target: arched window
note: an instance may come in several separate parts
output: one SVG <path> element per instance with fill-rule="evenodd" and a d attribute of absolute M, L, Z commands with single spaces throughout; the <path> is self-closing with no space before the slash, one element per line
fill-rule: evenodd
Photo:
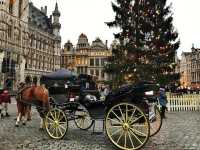
<path fill-rule="evenodd" d="M 15 2 L 15 0 L 10 0 L 9 5 L 9 13 L 13 14 L 13 5 Z"/>
<path fill-rule="evenodd" d="M 21 17 L 22 13 L 23 0 L 19 0 L 18 13 L 19 19 Z"/>

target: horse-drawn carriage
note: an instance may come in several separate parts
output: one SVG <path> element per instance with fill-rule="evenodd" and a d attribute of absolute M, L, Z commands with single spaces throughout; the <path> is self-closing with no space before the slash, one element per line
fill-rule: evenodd
<path fill-rule="evenodd" d="M 85 130 L 91 128 L 94 124 L 95 120 L 101 119 L 104 122 L 103 127 L 104 127 L 109 140 L 117 147 L 121 149 L 128 149 L 132 150 L 139 149 L 148 141 L 149 137 L 156 134 L 160 130 L 162 122 L 159 111 L 156 105 L 157 99 L 154 93 L 158 89 L 155 84 L 148 82 L 144 82 L 133 85 L 127 85 L 109 93 L 104 100 L 100 100 L 100 95 L 91 76 L 85 75 L 81 75 L 78 77 L 69 71 L 62 71 L 44 76 L 41 79 L 41 83 L 45 84 L 49 91 L 50 99 L 50 109 L 47 113 L 45 119 L 45 127 L 48 134 L 51 138 L 60 139 L 64 137 L 68 129 L 68 121 L 73 120 L 78 128 Z"/>

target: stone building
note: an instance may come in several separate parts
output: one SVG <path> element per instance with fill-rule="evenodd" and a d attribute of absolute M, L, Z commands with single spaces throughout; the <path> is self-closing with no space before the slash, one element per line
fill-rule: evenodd
<path fill-rule="evenodd" d="M 191 56 L 191 65 L 190 63 L 191 67 L 190 65 L 191 71 L 191 86 L 194 88 L 198 88 L 199 90 L 200 86 L 200 49 L 198 48 L 196 48 L 192 47 L 192 52 L 190 58 Z M 189 63 L 188 64 L 189 66 Z"/>
<path fill-rule="evenodd" d="M 181 56 L 180 65 L 179 70 L 180 68 L 180 83 L 182 87 L 191 87 L 191 52 L 183 52 Z"/>
<path fill-rule="evenodd" d="M 60 60 L 61 42 L 60 31 L 61 25 L 59 21 L 60 13 L 58 9 L 58 4 L 55 5 L 55 9 L 50 17 L 47 16 L 47 7 L 39 9 L 34 6 L 33 3 L 28 0 L 0 0 L 0 63 L 0 67 L 1 76 L 0 80 L 2 85 L 11 86 L 11 89 L 18 81 L 24 81 L 27 76 L 35 79 L 33 80 L 37 80 L 40 75 L 50 72 L 60 68 Z M 10 67 L 17 71 L 11 71 Z"/>
<path fill-rule="evenodd" d="M 73 44 L 69 41 L 65 43 L 64 48 L 61 53 L 61 67 L 70 69 L 74 71 L 78 74 L 88 74 L 92 75 L 96 77 L 98 81 L 105 81 L 110 79 L 110 76 L 103 71 L 104 66 L 107 58 L 112 55 L 112 53 L 110 49 L 108 49 L 107 44 L 107 40 L 104 44 L 100 38 L 96 38 L 92 43 L 91 46 L 86 35 L 82 33 L 79 37 L 76 45 L 74 48 Z"/>
<path fill-rule="evenodd" d="M 182 53 L 182 57 L 180 61 L 180 71 L 181 77 L 180 82 L 181 80 L 181 85 L 184 87 L 189 87 L 193 88 L 198 89 L 200 88 L 200 49 L 196 48 L 195 49 L 193 45 L 191 52 L 184 52 Z"/>

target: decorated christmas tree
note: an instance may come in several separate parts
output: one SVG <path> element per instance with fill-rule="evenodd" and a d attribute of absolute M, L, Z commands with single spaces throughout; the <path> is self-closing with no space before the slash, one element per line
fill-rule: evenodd
<path fill-rule="evenodd" d="M 130 81 L 134 82 L 142 80 L 153 80 L 159 83 L 164 84 L 168 84 L 170 81 L 178 79 L 178 76 L 174 74 L 175 64 L 175 55 L 180 43 L 177 39 L 179 34 L 175 30 L 172 23 L 173 18 L 171 10 L 171 5 L 167 5 L 165 0 L 117 0 L 114 2 L 112 2 L 112 7 L 115 14 L 115 19 L 111 22 L 107 22 L 108 27 L 120 27 L 120 33 L 115 34 L 115 38 L 120 42 L 117 47 L 113 49 L 113 56 L 109 58 L 108 63 L 104 69 L 109 73 L 114 74 L 114 82 L 119 85 L 125 83 L 126 81 Z"/>

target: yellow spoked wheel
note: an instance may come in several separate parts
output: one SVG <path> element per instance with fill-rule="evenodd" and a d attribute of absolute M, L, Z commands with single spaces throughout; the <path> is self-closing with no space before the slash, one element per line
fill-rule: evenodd
<path fill-rule="evenodd" d="M 106 116 L 105 123 L 106 133 L 112 143 L 119 148 L 125 150 L 136 150 L 142 148 L 148 140 L 150 132 L 149 122 L 146 116 L 142 110 L 137 106 L 133 104 L 129 103 L 120 103 L 116 105 L 115 105 L 110 109 L 109 110 Z"/>
<path fill-rule="evenodd" d="M 153 105 L 150 109 L 149 116 L 150 130 L 150 136 L 152 136 L 158 133 L 162 125 L 162 121 L 159 109 L 158 108 L 156 105 Z"/>
<path fill-rule="evenodd" d="M 75 117 L 74 121 L 76 126 L 82 130 L 88 130 L 93 125 L 94 121 L 92 120 L 88 111 L 84 106 L 80 104 L 75 112 L 75 116 L 73 117 Z"/>
<path fill-rule="evenodd" d="M 62 139 L 65 135 L 68 129 L 68 121 L 66 116 L 64 112 L 61 110 L 57 108 L 54 108 L 50 110 L 47 114 L 45 120 L 45 127 L 48 134 L 51 138 L 56 139 Z"/>

